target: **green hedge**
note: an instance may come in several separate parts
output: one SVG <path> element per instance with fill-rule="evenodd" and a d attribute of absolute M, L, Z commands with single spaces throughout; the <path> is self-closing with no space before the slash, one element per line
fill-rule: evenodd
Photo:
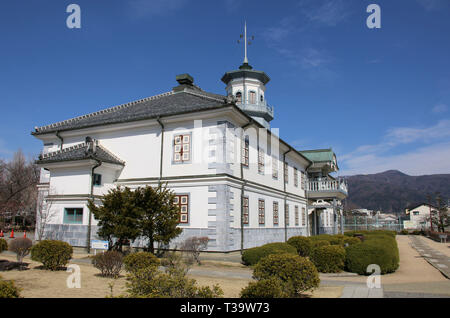
<path fill-rule="evenodd" d="M 328 246 L 323 246 L 315 248 L 312 252 L 310 258 L 316 267 L 319 272 L 328 273 L 333 273 L 340 272 L 344 269 L 345 265 L 346 251 L 342 246 L 338 245 L 330 245 Z"/>
<path fill-rule="evenodd" d="M 286 242 L 296 248 L 298 254 L 303 257 L 308 257 L 310 254 L 312 250 L 313 246 L 312 241 L 310 237 L 298 236 L 294 236 L 296 237 L 292 237 Z"/>
<path fill-rule="evenodd" d="M 270 243 L 262 246 L 249 249 L 244 251 L 242 255 L 242 260 L 243 264 L 248 265 L 254 265 L 259 262 L 260 259 L 269 255 L 276 254 L 287 253 L 297 255 L 297 249 L 291 245 L 286 243 Z"/>
<path fill-rule="evenodd" d="M 60 269 L 66 265 L 72 257 L 73 251 L 73 247 L 69 244 L 65 242 L 61 241 L 51 240 L 43 240 L 38 243 L 31 248 L 31 259 L 42 263 L 44 268 L 52 271 Z"/>
<path fill-rule="evenodd" d="M 392 235 L 391 231 L 375 231 L 362 233 L 365 237 L 365 241 L 360 244 L 355 244 L 346 248 L 346 268 L 348 271 L 357 273 L 361 275 L 368 275 L 372 273 L 366 273 L 367 267 L 371 264 L 376 264 L 380 266 L 381 274 L 384 274 L 393 272 L 399 267 L 399 252 L 396 240 L 395 239 L 395 235 Z"/>

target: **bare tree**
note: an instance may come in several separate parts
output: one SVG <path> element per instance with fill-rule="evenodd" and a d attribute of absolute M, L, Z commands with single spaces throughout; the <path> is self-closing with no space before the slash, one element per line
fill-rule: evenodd
<path fill-rule="evenodd" d="M 39 169 L 32 159 L 26 159 L 22 151 L 20 150 L 14 154 L 13 159 L 8 162 L 0 161 L 0 219 L 4 219 L 7 212 L 11 215 L 13 222 L 16 215 L 20 215 L 24 218 L 34 217 L 34 212 L 36 208 L 37 192 L 36 186 L 39 181 Z"/>
<path fill-rule="evenodd" d="M 53 204 L 53 200 L 48 200 L 47 196 L 50 194 L 55 194 L 55 192 L 50 189 L 46 191 L 39 191 L 38 193 L 36 213 L 36 228 L 37 240 L 48 239 L 45 236 L 45 231 L 47 226 L 57 213 L 52 208 Z"/>

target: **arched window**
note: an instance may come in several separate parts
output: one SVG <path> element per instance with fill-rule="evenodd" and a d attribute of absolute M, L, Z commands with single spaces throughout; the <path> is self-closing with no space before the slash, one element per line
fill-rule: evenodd
<path fill-rule="evenodd" d="M 242 101 L 242 94 L 241 92 L 237 92 L 236 95 L 236 101 L 239 103 L 243 102 Z"/>
<path fill-rule="evenodd" d="M 249 103 L 252 104 L 256 104 L 256 92 L 252 91 L 250 91 L 249 94 Z"/>
<path fill-rule="evenodd" d="M 264 97 L 261 93 L 260 97 L 260 101 L 263 102 L 264 101 Z"/>

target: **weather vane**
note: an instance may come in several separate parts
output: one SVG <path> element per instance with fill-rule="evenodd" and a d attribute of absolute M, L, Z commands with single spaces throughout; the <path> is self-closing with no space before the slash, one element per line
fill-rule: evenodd
<path fill-rule="evenodd" d="M 245 55 L 244 60 L 244 64 L 248 64 L 247 51 L 247 45 L 251 45 L 255 37 L 254 36 L 250 36 L 250 39 L 247 39 L 247 29 L 246 22 L 245 20 L 244 32 L 245 33 L 240 35 L 240 39 L 237 41 L 240 45 L 241 42 L 244 42 L 244 49 Z"/>

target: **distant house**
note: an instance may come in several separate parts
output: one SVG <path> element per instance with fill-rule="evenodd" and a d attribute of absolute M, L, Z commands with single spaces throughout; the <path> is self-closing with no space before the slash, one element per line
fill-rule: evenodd
<path fill-rule="evenodd" d="M 419 203 L 412 205 L 408 206 L 405 210 L 406 215 L 409 215 L 410 220 L 406 225 L 405 223 L 405 228 L 412 229 L 430 229 L 430 224 L 429 217 L 431 213 L 433 213 L 439 209 L 432 205 L 425 203 Z"/>

